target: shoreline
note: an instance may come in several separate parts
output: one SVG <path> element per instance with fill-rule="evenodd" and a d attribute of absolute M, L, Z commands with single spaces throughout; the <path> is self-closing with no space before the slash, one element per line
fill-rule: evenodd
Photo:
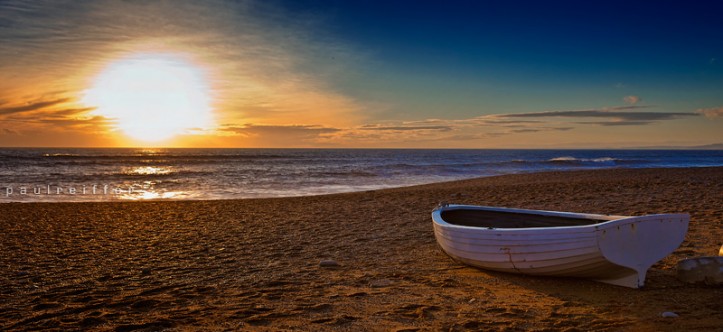
<path fill-rule="evenodd" d="M 723 326 L 723 288 L 684 284 L 675 278 L 677 260 L 695 256 L 717 255 L 723 235 L 723 167 L 578 170 L 504 175 L 368 191 L 308 196 L 217 200 L 62 202 L 8 202 L 0 205 L 0 241 L 4 250 L 0 262 L 0 329 L 18 330 L 49 329 L 86 329 L 102 331 L 155 330 L 246 330 L 369 331 L 504 330 L 619 330 L 644 331 L 715 330 Z M 590 213 L 632 215 L 685 212 L 692 214 L 689 230 L 681 247 L 650 269 L 643 290 L 628 289 L 583 279 L 532 277 L 484 271 L 453 262 L 439 249 L 433 235 L 430 212 L 440 202 Z M 677 319 L 660 317 L 666 310 L 678 313 Z M 321 260 L 333 260 L 337 266 L 321 266 Z"/>
<path fill-rule="evenodd" d="M 10 195 L 6 192 L 0 193 L 0 205 L 10 203 L 107 203 L 130 202 L 172 202 L 195 201 L 230 201 L 254 199 L 277 199 L 324 196 L 346 194 L 362 193 L 372 191 L 378 191 L 411 188 L 422 186 L 448 184 L 453 185 L 458 182 L 465 181 L 473 181 L 482 179 L 509 176 L 567 172 L 593 172 L 598 171 L 627 169 L 632 170 L 654 170 L 677 169 L 699 169 L 718 168 L 723 169 L 723 166 L 684 166 L 679 167 L 667 167 L 633 168 L 618 167 L 591 169 L 545 170 L 482 176 L 463 179 L 398 186 L 384 187 L 373 189 L 358 190 L 305 195 L 229 198 L 212 198 L 208 199 L 204 198 L 199 199 L 191 198 L 184 199 L 162 198 L 141 199 L 77 200 L 5 200 L 11 195 L 19 195 L 22 193 L 16 193 L 14 186 Z M 29 188 L 26 195 L 33 196 L 33 195 L 45 197 L 47 196 L 72 195 L 116 196 L 134 192 L 133 186 L 128 189 L 122 189 L 125 187 L 105 185 L 94 185 L 78 187 L 80 191 L 76 187 L 43 185 L 44 186 L 32 186 L 28 185 L 23 187 Z M 32 192 L 32 188 L 42 188 L 42 190 L 46 190 L 47 194 L 36 194 Z M 66 193 L 63 189 L 62 193 L 58 188 L 73 188 L 74 194 Z M 114 192 L 120 189 L 118 193 Z M 50 192 L 59 192 L 54 194 Z M 87 191 L 92 193 L 86 194 Z"/>

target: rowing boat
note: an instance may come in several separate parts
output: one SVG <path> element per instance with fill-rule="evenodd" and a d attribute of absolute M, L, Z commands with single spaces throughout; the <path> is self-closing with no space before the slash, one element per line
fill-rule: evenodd
<path fill-rule="evenodd" d="M 435 237 L 442 250 L 456 260 L 466 264 L 484 269 L 533 275 L 577 277 L 589 278 L 605 283 L 634 288 L 643 287 L 648 268 L 675 250 L 683 241 L 688 228 L 689 214 L 658 214 L 642 216 L 623 216 L 517 209 L 497 207 L 443 204 L 432 212 Z"/>

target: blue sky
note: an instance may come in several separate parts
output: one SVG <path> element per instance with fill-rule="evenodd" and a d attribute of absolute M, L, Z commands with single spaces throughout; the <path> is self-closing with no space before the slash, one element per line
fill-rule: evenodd
<path fill-rule="evenodd" d="M 521 94 L 519 102 L 507 104 L 492 100 L 489 106 L 506 105 L 529 109 L 526 99 L 544 99 L 559 107 L 579 107 L 584 102 L 602 103 L 619 100 L 620 93 L 641 94 L 671 102 L 687 95 L 706 100 L 695 106 L 715 106 L 723 102 L 723 68 L 720 58 L 723 53 L 723 22 L 718 15 L 723 11 L 721 2 L 578 2 L 493 2 L 471 1 L 433 2 L 400 1 L 387 3 L 336 1 L 289 2 L 292 10 L 327 17 L 331 35 L 371 54 L 375 61 L 369 79 L 383 86 L 387 84 L 414 95 L 420 89 L 429 89 L 433 98 L 452 99 L 457 96 L 466 101 L 480 87 L 490 89 L 492 94 Z"/>
<path fill-rule="evenodd" d="M 83 98 L 107 69 L 130 58 L 159 62 L 171 58 L 198 69 L 212 90 L 214 124 L 183 129 L 173 140 L 152 143 L 171 146 L 282 147 L 396 147 L 535 148 L 677 146 L 723 143 L 723 1 L 591 1 L 492 2 L 488 1 L 203 1 L 36 1 L 0 1 L 0 69 L 7 76 L 0 86 L 0 146 L 88 145 L 107 146 L 150 144 L 124 137 L 121 123 L 143 120 L 111 116 L 102 106 L 83 103 Z"/>

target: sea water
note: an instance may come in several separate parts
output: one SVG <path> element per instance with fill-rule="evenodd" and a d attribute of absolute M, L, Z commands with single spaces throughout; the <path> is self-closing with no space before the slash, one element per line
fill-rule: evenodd
<path fill-rule="evenodd" d="M 395 149 L 127 149 L 114 148 L 92 149 L 28 149 L 0 148 L 0 202 L 74 201 L 223 199 L 299 196 L 370 190 L 505 174 L 588 169 L 617 168 L 689 167 L 723 166 L 723 150 L 441 150 Z"/>

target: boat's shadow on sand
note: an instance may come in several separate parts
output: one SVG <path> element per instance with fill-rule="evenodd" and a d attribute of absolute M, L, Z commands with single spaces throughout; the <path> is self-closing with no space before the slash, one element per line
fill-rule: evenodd
<path fill-rule="evenodd" d="M 559 329 L 574 328 L 589 330 L 609 329 L 620 330 L 676 330 L 677 323 L 694 324 L 698 319 L 694 317 L 706 311 L 713 315 L 719 314 L 723 304 L 714 304 L 716 291 L 711 292 L 711 287 L 685 284 L 676 278 L 674 271 L 653 268 L 649 270 L 645 286 L 638 289 L 634 289 L 597 282 L 589 279 L 564 277 L 533 276 L 485 270 L 473 267 L 465 267 L 458 270 L 459 275 L 478 280 L 488 280 L 493 282 L 490 306 L 528 306 L 525 314 Z M 680 316 L 674 319 L 661 317 L 662 312 L 674 312 Z M 710 302 L 700 301 L 686 301 L 691 297 L 710 298 Z"/>

